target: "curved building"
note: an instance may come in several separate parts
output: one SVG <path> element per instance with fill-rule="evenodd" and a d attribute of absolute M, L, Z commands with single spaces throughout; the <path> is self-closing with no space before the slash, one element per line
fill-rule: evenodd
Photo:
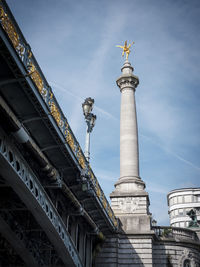
<path fill-rule="evenodd" d="M 200 221 L 200 187 L 198 188 L 188 188 L 176 189 L 169 192 L 167 196 L 168 205 L 169 207 L 170 225 L 176 227 L 188 227 L 191 220 L 190 217 L 186 213 L 192 209 L 196 210 L 197 220 Z"/>

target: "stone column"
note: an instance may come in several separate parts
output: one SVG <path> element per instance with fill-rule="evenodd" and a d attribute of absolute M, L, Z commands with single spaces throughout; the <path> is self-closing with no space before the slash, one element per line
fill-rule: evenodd
<path fill-rule="evenodd" d="M 131 73 L 133 69 L 129 62 L 125 62 L 125 63 L 122 69 L 122 75 L 117 81 L 117 85 L 119 86 L 121 93 L 121 102 L 120 135 L 120 179 L 124 179 L 136 177 L 137 179 L 139 176 L 138 143 L 137 123 L 135 101 L 135 90 L 139 82 L 138 78 Z"/>
<path fill-rule="evenodd" d="M 144 183 L 139 176 L 139 160 L 138 139 L 137 118 L 136 113 L 135 96 L 135 92 L 136 88 L 139 83 L 139 80 L 137 76 L 133 75 L 133 68 L 130 63 L 126 60 L 121 70 L 122 74 L 116 81 L 120 89 L 121 95 L 121 103 L 120 126 L 120 177 L 116 185 L 116 189 L 120 189 L 120 191 L 131 192 L 129 191 L 144 189 L 145 186 Z"/>
<path fill-rule="evenodd" d="M 116 81 L 121 93 L 121 104 L 120 127 L 120 177 L 115 185 L 115 190 L 110 194 L 112 208 L 115 214 L 121 221 L 123 230 L 127 233 L 134 233 L 136 232 L 145 233 L 150 231 L 149 197 L 147 192 L 145 192 L 145 184 L 139 176 L 139 163 L 138 140 L 137 118 L 136 114 L 135 93 L 136 88 L 139 83 L 138 77 L 133 74 L 133 68 L 130 63 L 126 60 L 121 70 L 122 72 L 121 76 Z"/>

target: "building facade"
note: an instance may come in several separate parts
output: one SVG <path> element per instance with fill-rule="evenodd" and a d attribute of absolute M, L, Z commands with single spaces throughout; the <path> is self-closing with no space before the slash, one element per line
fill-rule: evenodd
<path fill-rule="evenodd" d="M 188 227 L 191 220 L 189 216 L 186 214 L 193 208 L 196 212 L 197 217 L 197 221 L 200 221 L 200 188 L 184 188 L 182 189 L 176 189 L 169 192 L 167 196 L 168 205 L 169 207 L 170 225 L 176 227 Z"/>

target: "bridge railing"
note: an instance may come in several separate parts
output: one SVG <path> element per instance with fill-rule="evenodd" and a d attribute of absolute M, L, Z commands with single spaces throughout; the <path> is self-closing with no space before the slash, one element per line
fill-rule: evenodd
<path fill-rule="evenodd" d="M 70 126 L 59 105 L 54 95 L 51 87 L 46 80 L 31 50 L 30 45 L 26 41 L 14 18 L 5 1 L 0 0 L 0 24 L 4 30 L 8 37 L 17 54 L 24 66 L 26 73 L 26 77 L 30 77 L 47 106 L 50 114 L 54 119 L 57 125 L 64 137 L 73 154 L 81 167 L 94 191 L 102 206 L 106 213 L 114 228 L 118 228 L 118 223 L 116 218 L 112 210 L 108 201 L 105 196 L 103 191 L 100 186 L 97 179 L 87 161 L 81 148 L 72 131 Z"/>
<path fill-rule="evenodd" d="M 152 229 L 155 232 L 156 236 L 164 238 L 172 238 L 177 239 L 188 240 L 199 241 L 197 234 L 193 231 L 189 229 L 176 227 L 154 226 L 153 225 Z"/>

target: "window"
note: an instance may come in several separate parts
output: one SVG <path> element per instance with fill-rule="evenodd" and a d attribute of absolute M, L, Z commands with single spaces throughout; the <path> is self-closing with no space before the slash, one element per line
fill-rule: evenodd
<path fill-rule="evenodd" d="M 174 217 L 174 210 L 172 210 L 170 216 L 171 214 L 171 218 Z"/>
<path fill-rule="evenodd" d="M 178 196 L 178 203 L 182 203 L 183 202 L 182 197 L 183 196 Z"/>
<path fill-rule="evenodd" d="M 184 199 L 186 203 L 188 202 L 192 202 L 192 196 L 191 195 L 188 195 L 184 196 Z"/>
<path fill-rule="evenodd" d="M 179 215 L 181 215 L 182 217 L 183 213 L 183 209 L 179 209 Z"/>
<path fill-rule="evenodd" d="M 200 195 L 196 195 L 196 202 L 200 202 Z"/>

